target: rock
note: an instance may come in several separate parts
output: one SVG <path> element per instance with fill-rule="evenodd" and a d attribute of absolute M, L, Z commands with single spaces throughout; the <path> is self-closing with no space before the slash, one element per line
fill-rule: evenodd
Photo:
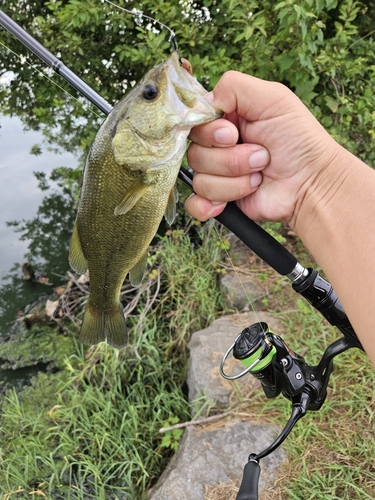
<path fill-rule="evenodd" d="M 228 407 L 231 393 L 237 383 L 245 394 L 252 391 L 255 387 L 259 387 L 259 383 L 252 375 L 247 375 L 233 382 L 224 379 L 220 374 L 219 366 L 223 356 L 230 347 L 238 334 L 246 327 L 254 323 L 261 321 L 267 322 L 273 332 L 280 334 L 282 329 L 280 323 L 272 316 L 265 312 L 254 313 L 250 312 L 222 317 L 212 323 L 208 328 L 194 333 L 189 344 L 190 354 L 188 373 L 189 400 L 192 405 L 192 413 L 196 412 L 200 406 L 199 400 L 194 406 L 194 401 L 202 396 L 222 409 Z M 240 373 L 244 368 L 242 364 L 230 356 L 224 367 L 224 372 L 230 375 Z"/>
<path fill-rule="evenodd" d="M 204 500 L 206 486 L 212 486 L 222 483 L 230 483 L 239 487 L 242 477 L 243 469 L 250 453 L 258 453 L 267 447 L 276 436 L 275 430 L 271 430 L 269 426 L 256 425 L 236 419 L 225 422 L 216 423 L 206 427 L 188 427 L 185 431 L 178 451 L 166 468 L 156 486 L 150 493 L 148 500 Z M 279 467 L 285 459 L 285 452 L 280 448 L 259 463 L 264 471 L 260 478 L 259 489 L 264 491 L 273 485 Z"/>
<path fill-rule="evenodd" d="M 220 284 L 221 285 L 224 302 L 227 308 L 242 311 L 250 308 L 250 306 L 265 295 L 265 291 L 259 279 L 254 276 L 241 273 L 237 273 L 233 271 L 229 271 L 221 277 Z"/>
<path fill-rule="evenodd" d="M 242 479 L 243 469 L 247 462 L 249 454 L 261 452 L 272 443 L 281 430 L 269 425 L 261 425 L 230 416 L 201 425 L 188 426 L 185 430 L 177 453 L 172 459 L 154 488 L 149 493 L 148 500 L 215 500 L 219 498 L 234 500 Z M 228 381 L 221 377 L 219 368 L 222 357 L 232 344 L 237 335 L 246 327 L 260 321 L 266 322 L 275 333 L 281 334 L 281 326 L 275 318 L 266 312 L 249 312 L 222 317 L 215 321 L 207 328 L 193 334 L 190 343 L 190 360 L 188 372 L 189 400 L 192 406 L 192 413 L 198 411 L 202 399 L 222 408 L 228 407 L 235 383 L 239 385 L 244 395 L 260 385 L 255 378 L 248 374 L 236 381 Z M 259 488 L 259 498 L 265 500 L 274 484 L 280 467 L 286 458 L 285 452 L 280 447 L 260 461 L 263 472 L 260 477 Z M 230 375 L 243 370 L 243 365 L 230 356 L 223 370 Z"/>
<path fill-rule="evenodd" d="M 230 232 L 226 237 L 230 244 L 230 258 L 234 266 L 240 267 L 244 266 L 248 268 L 253 257 L 255 255 L 253 251 L 248 248 L 237 236 Z"/>

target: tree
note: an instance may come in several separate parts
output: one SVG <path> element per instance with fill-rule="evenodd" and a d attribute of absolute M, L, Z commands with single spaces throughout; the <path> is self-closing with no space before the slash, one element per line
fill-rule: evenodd
<path fill-rule="evenodd" d="M 176 34 L 181 54 L 191 61 L 197 77 L 210 89 L 227 69 L 237 69 L 263 78 L 281 81 L 295 91 L 336 139 L 367 162 L 375 163 L 372 142 L 375 131 L 375 99 L 373 89 L 375 44 L 373 33 L 375 6 L 371 3 L 364 4 L 356 0 L 288 0 L 277 2 L 270 0 L 241 2 L 236 0 L 193 0 L 177 1 L 145 0 L 141 2 L 118 0 L 118 4 L 130 9 L 136 8 L 168 25 Z M 168 56 L 169 49 L 169 31 L 138 16 L 132 16 L 96 0 L 34 0 L 30 2 L 11 0 L 0 0 L 5 11 L 44 44 L 53 53 L 60 54 L 64 62 L 112 104 L 152 66 Z M 26 125 L 33 128 L 44 127 L 51 140 L 87 148 L 102 118 L 94 115 L 64 92 L 43 78 L 14 55 L 1 47 L 0 74 L 9 69 L 19 76 L 1 94 L 3 111 L 21 115 Z M 17 53 L 27 53 L 14 39 L 2 32 L 5 44 Z M 42 73 L 51 73 L 35 57 L 27 56 Z M 86 117 L 87 123 L 76 122 L 81 117 Z M 69 94 L 76 95 L 71 88 Z"/>

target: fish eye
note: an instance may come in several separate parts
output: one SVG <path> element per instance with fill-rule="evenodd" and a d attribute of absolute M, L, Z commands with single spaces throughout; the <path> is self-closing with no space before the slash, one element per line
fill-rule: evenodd
<path fill-rule="evenodd" d="M 158 90 L 157 86 L 153 83 L 149 83 L 147 84 L 146 84 L 143 90 L 143 96 L 145 100 L 151 101 L 155 99 L 158 95 Z"/>

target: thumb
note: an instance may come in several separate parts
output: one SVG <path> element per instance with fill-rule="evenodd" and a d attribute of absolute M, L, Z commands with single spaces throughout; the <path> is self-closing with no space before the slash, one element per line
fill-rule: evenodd
<path fill-rule="evenodd" d="M 273 118 L 279 115 L 285 114 L 285 105 L 289 106 L 294 105 L 301 101 L 289 89 L 280 83 L 267 81 L 236 71 L 228 71 L 222 76 L 212 92 L 205 96 L 207 100 L 217 108 L 230 115 L 235 112 L 240 117 L 244 118 L 250 122 L 257 121 L 261 119 Z M 282 107 L 279 103 L 283 103 Z"/>

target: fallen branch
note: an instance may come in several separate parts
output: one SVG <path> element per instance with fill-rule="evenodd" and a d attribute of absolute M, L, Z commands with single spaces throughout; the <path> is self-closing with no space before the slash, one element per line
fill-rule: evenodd
<path fill-rule="evenodd" d="M 163 433 L 187 427 L 193 425 L 199 425 L 209 423 L 226 417 L 237 412 L 240 409 L 248 405 L 250 403 L 245 402 L 235 409 L 229 410 L 223 413 L 215 415 L 209 417 L 201 418 L 194 420 L 180 423 L 167 427 L 160 428 L 158 432 Z"/>

